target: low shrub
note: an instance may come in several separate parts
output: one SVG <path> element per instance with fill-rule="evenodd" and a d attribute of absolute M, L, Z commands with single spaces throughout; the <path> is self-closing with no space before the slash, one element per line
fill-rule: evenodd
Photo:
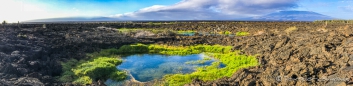
<path fill-rule="evenodd" d="M 63 72 L 59 78 L 59 81 L 64 82 L 70 82 L 75 80 L 79 77 L 75 76 L 75 75 L 73 71 L 71 71 L 72 67 L 76 66 L 79 61 L 78 61 L 75 59 L 71 59 L 65 62 L 61 62 Z"/>
<path fill-rule="evenodd" d="M 79 78 L 74 81 L 73 83 L 79 84 L 83 85 L 92 84 L 92 80 L 93 81 L 89 76 L 83 76 Z"/>
<path fill-rule="evenodd" d="M 120 81 L 125 79 L 128 77 L 125 75 L 126 73 L 122 71 L 116 71 L 112 73 L 108 76 L 113 80 Z"/>
<path fill-rule="evenodd" d="M 219 32 L 218 33 L 218 34 L 223 35 L 231 35 L 231 32 L 229 31 L 221 31 Z"/>
<path fill-rule="evenodd" d="M 148 51 L 148 46 L 143 44 L 137 44 L 133 45 L 125 45 L 119 48 L 116 53 L 118 54 L 122 54 L 137 53 L 148 53 L 149 49 Z"/>
<path fill-rule="evenodd" d="M 107 57 L 119 54 L 119 50 L 117 49 L 111 48 L 113 49 L 105 49 L 99 52 L 101 53 L 98 53 L 98 56 L 94 56 L 96 57 L 100 56 L 103 57 Z"/>
<path fill-rule="evenodd" d="M 113 48 L 109 49 L 104 49 L 99 52 L 95 52 L 90 54 L 87 54 L 88 57 L 93 57 L 91 58 L 98 57 L 120 57 L 118 56 L 124 54 L 129 54 L 144 53 L 148 53 L 149 51 L 148 46 L 143 44 L 135 44 L 133 45 L 124 45 L 118 49 Z"/>
<path fill-rule="evenodd" d="M 224 34 L 227 35 L 231 35 L 231 32 L 229 31 L 225 31 Z"/>
<path fill-rule="evenodd" d="M 185 30 L 187 31 L 174 31 L 174 33 L 175 33 L 183 35 L 192 35 L 198 32 L 190 30 Z"/>
<path fill-rule="evenodd" d="M 248 32 L 245 32 L 239 31 L 241 32 L 236 32 L 236 36 L 247 36 L 251 33 Z"/>

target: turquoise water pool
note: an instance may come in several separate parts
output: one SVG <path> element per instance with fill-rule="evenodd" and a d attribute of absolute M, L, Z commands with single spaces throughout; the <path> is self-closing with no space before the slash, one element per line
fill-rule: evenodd
<path fill-rule="evenodd" d="M 186 64 L 186 62 L 190 61 L 194 61 L 201 60 L 206 56 L 203 54 L 197 54 L 182 56 L 172 56 L 153 54 L 143 54 L 139 55 L 134 55 L 128 56 L 124 58 L 124 62 L 121 65 L 117 66 L 118 69 L 127 71 L 136 80 L 142 82 L 150 81 L 156 79 L 161 79 L 164 75 L 169 74 L 184 73 L 182 74 L 194 72 L 196 67 L 205 66 L 209 65 L 214 61 L 213 59 L 209 60 L 204 63 L 196 64 Z"/>

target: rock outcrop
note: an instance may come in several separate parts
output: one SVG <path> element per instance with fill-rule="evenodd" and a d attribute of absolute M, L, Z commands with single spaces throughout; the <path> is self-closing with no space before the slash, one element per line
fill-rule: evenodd
<path fill-rule="evenodd" d="M 306 22 L 230 22 L 200 23 L 180 23 L 172 24 L 152 25 L 131 23 L 103 24 L 96 23 L 90 24 L 47 24 L 45 30 L 41 24 L 26 24 L 20 25 L 21 29 L 16 26 L 9 25 L 4 28 L 0 27 L 0 85 L 10 86 L 15 85 L 32 85 L 36 86 L 47 85 L 73 85 L 69 83 L 60 83 L 54 79 L 62 73 L 60 62 L 70 58 L 80 59 L 85 58 L 86 53 L 91 53 L 107 48 L 118 48 L 122 45 L 136 43 L 155 43 L 173 45 L 214 44 L 229 45 L 234 46 L 234 50 L 242 50 L 242 54 L 253 55 L 258 54 L 259 66 L 240 70 L 234 73 L 233 77 L 225 77 L 221 79 L 213 81 L 206 81 L 195 80 L 187 85 L 192 85 L 196 86 L 200 85 L 211 86 L 209 85 L 235 86 L 239 85 L 244 86 L 261 85 L 259 86 L 280 85 L 301 85 L 305 86 L 314 85 L 342 86 L 349 85 L 353 85 L 353 24 L 326 24 Z M 224 36 L 220 35 L 216 36 L 180 36 L 167 32 L 159 34 L 153 34 L 149 32 L 141 32 L 138 34 L 127 35 L 121 34 L 112 28 L 123 28 L 147 28 L 175 30 L 189 30 L 209 32 L 216 31 L 229 31 L 233 33 L 240 31 L 245 31 L 251 34 L 247 36 Z M 286 33 L 286 29 L 294 26 L 298 29 Z M 95 85 L 102 85 L 102 83 L 95 82 Z"/>

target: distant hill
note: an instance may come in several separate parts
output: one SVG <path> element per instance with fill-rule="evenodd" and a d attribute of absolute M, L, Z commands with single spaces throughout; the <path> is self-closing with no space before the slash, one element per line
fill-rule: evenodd
<path fill-rule="evenodd" d="M 281 12 L 272 13 L 267 15 L 255 17 L 246 18 L 238 19 L 234 19 L 234 21 L 240 20 L 243 21 L 307 21 L 324 20 L 328 20 L 337 19 L 335 18 L 321 14 L 315 12 L 305 11 L 279 11 Z M 30 20 L 25 22 L 71 22 L 75 21 L 79 22 L 86 21 L 84 22 L 91 21 L 127 21 L 118 18 L 106 17 L 67 17 L 63 18 L 52 18 L 44 19 Z M 128 21 L 134 21 L 133 19 L 132 19 Z M 140 21 L 141 20 L 137 20 L 135 21 Z M 168 21 L 167 19 L 166 21 Z M 222 21 L 221 19 L 220 21 Z"/>
<path fill-rule="evenodd" d="M 63 18 L 54 18 L 42 19 L 30 20 L 25 22 L 65 22 L 80 21 L 78 22 L 83 21 L 115 21 L 120 20 L 116 18 L 104 17 L 65 17 Z"/>
<path fill-rule="evenodd" d="M 257 17 L 245 18 L 240 20 L 244 20 L 261 21 L 307 21 L 324 20 L 328 20 L 337 19 L 335 18 L 321 14 L 315 12 L 305 11 L 281 11 L 279 12 L 273 13 L 266 15 Z"/>

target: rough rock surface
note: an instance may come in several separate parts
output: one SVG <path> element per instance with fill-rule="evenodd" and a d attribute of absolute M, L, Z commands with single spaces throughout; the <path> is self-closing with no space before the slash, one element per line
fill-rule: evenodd
<path fill-rule="evenodd" d="M 54 85 L 58 85 L 54 78 L 61 74 L 61 68 L 60 61 L 64 61 L 68 58 L 75 58 L 77 59 L 84 58 L 87 51 L 88 52 L 99 51 L 101 48 L 120 47 L 121 45 L 134 43 L 138 40 L 117 34 L 112 30 L 107 30 L 100 28 L 91 28 L 75 26 L 70 26 L 66 27 L 58 25 L 54 26 L 48 25 L 46 29 L 38 27 L 39 26 L 24 25 L 21 29 L 17 27 L 9 25 L 10 26 L 2 27 L 0 29 L 0 86 L 24 86 L 22 85 L 29 86 Z"/>
<path fill-rule="evenodd" d="M 238 86 L 236 85 L 247 86 L 257 85 L 261 86 L 284 85 L 298 85 L 303 86 L 316 85 L 321 86 L 325 85 L 330 86 L 338 86 L 353 85 L 353 24 L 329 24 L 327 25 L 319 23 L 301 22 L 219 22 L 217 23 L 182 23 L 159 25 L 152 25 L 129 23 L 107 24 L 47 24 L 47 29 L 41 28 L 41 24 L 22 24 L 19 29 L 16 25 L 10 26 L 0 27 L 0 85 L 10 86 L 15 85 L 73 85 L 69 83 L 60 83 L 53 78 L 61 74 L 61 70 L 60 61 L 64 61 L 69 58 L 74 58 L 79 59 L 84 58 L 86 53 L 98 51 L 103 48 L 117 48 L 125 44 L 138 43 L 155 43 L 173 45 L 214 44 L 229 45 L 234 46 L 235 50 L 242 50 L 242 54 L 253 55 L 259 54 L 258 59 L 261 65 L 237 71 L 232 77 L 225 77 L 218 80 L 205 82 L 198 79 L 187 85 L 196 86 L 218 86 Z M 124 35 L 111 28 L 122 28 L 120 27 L 131 28 L 166 28 L 172 30 L 187 30 L 206 31 L 210 32 L 229 31 L 233 33 L 240 31 L 248 31 L 252 35 L 239 37 L 225 36 L 178 36 L 166 33 L 153 36 L 142 36 L 134 37 L 137 35 Z M 296 26 L 298 29 L 289 33 L 285 31 L 288 27 Z M 94 85 L 102 85 L 102 83 L 95 82 Z"/>
<path fill-rule="evenodd" d="M 268 31 L 261 35 L 230 38 L 229 37 L 219 38 L 221 40 L 207 39 L 208 43 L 216 44 L 233 45 L 237 50 L 242 50 L 244 54 L 252 55 L 259 54 L 258 58 L 261 65 L 257 67 L 254 67 L 237 71 L 232 77 L 224 78 L 219 80 L 206 82 L 196 80 L 191 84 L 188 85 L 195 86 L 199 85 L 206 86 L 235 86 L 233 85 L 250 86 L 256 85 L 265 86 L 280 85 L 285 86 L 289 85 L 291 86 L 295 85 L 300 86 L 309 86 L 313 85 L 318 86 L 338 86 L 353 85 L 353 67 L 352 63 L 353 51 L 353 25 L 333 25 L 330 27 L 326 27 L 327 31 L 316 30 L 318 28 L 302 28 L 299 26 L 298 30 L 288 34 L 282 31 L 286 29 L 276 29 L 280 32 L 270 32 Z"/>

